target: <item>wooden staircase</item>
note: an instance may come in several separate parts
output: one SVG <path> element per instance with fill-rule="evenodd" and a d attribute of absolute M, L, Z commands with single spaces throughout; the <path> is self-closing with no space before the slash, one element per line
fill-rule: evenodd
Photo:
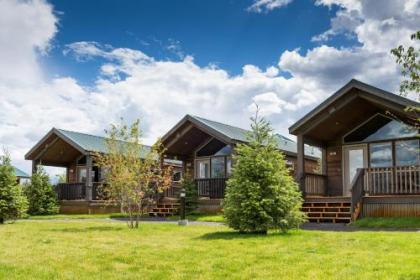
<path fill-rule="evenodd" d="M 351 220 L 351 203 L 350 198 L 346 197 L 306 197 L 302 207 L 302 211 L 306 213 L 308 217 L 308 221 L 316 223 L 349 223 Z"/>
<path fill-rule="evenodd" d="M 158 202 L 157 202 L 156 206 L 152 208 L 149 212 L 149 216 L 156 217 L 166 217 L 176 215 L 178 214 L 180 205 L 179 200 L 179 199 L 164 198 Z"/>

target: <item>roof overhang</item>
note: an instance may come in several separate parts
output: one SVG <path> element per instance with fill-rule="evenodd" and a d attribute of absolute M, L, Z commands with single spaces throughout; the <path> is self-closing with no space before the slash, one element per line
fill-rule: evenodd
<path fill-rule="evenodd" d="M 60 166 L 65 166 L 68 162 L 73 161 L 75 157 L 88 154 L 88 151 L 86 151 L 76 143 L 67 137 L 57 129 L 53 128 L 25 155 L 25 159 L 28 160 L 40 161 L 43 165 Z"/>
<path fill-rule="evenodd" d="M 336 120 L 336 124 L 340 126 L 340 121 L 343 121 L 342 125 L 350 126 L 373 114 L 380 112 L 387 112 L 398 115 L 398 117 L 407 122 L 416 122 L 416 118 L 415 114 L 411 112 L 407 112 L 406 108 L 410 106 L 420 106 L 418 102 L 402 97 L 366 84 L 356 80 L 352 80 L 328 98 L 298 121 L 289 128 L 290 133 L 296 135 L 305 135 L 315 131 L 323 122 L 325 125 L 324 134 L 334 130 L 333 121 Z M 316 132 L 319 135 L 320 130 Z"/>
<path fill-rule="evenodd" d="M 161 139 L 168 155 L 179 156 L 185 156 L 189 155 L 197 149 L 202 143 L 214 138 L 227 144 L 232 144 L 238 142 L 197 120 L 189 115 L 184 116 L 177 124 L 164 135 Z"/>

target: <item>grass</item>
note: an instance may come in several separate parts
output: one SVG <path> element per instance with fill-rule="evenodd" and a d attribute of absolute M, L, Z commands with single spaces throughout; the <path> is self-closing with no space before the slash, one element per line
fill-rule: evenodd
<path fill-rule="evenodd" d="M 102 219 L 123 218 L 127 218 L 128 215 L 120 213 L 115 213 L 111 214 L 68 214 L 46 215 L 41 215 L 29 216 L 28 219 L 33 220 L 61 220 L 84 219 Z M 222 214 L 208 214 L 196 213 L 192 213 L 187 216 L 187 219 L 191 221 L 214 222 L 224 222 L 225 220 Z M 178 220 L 180 216 L 174 216 L 167 218 L 170 220 Z M 150 216 L 146 216 L 146 218 Z"/>
<path fill-rule="evenodd" d="M 114 221 L 80 220 L 63 221 L 59 220 L 23 220 L 0 226 L 0 279 L 251 279 L 374 279 L 420 279 L 420 234 L 416 232 L 343 232 L 293 231 L 288 234 L 271 232 L 266 236 L 237 234 L 224 226 L 209 226 L 199 225 L 180 227 L 175 224 L 153 223 L 142 223 L 139 229 L 129 230 L 124 223 Z"/>
<path fill-rule="evenodd" d="M 186 218 L 191 221 L 211 222 L 217 222 L 221 223 L 225 222 L 225 219 L 222 214 L 210 214 L 196 213 L 192 213 L 188 215 L 187 216 Z M 179 218 L 179 216 L 171 216 L 173 217 L 169 217 L 169 219 L 174 220 L 178 220 Z"/>
<path fill-rule="evenodd" d="M 391 218 L 387 217 L 389 218 L 366 218 L 360 219 L 353 223 L 351 224 L 354 226 L 364 228 L 420 228 L 420 217 L 405 217 Z"/>
<path fill-rule="evenodd" d="M 28 219 L 33 220 L 49 220 L 66 219 L 64 220 L 71 219 L 94 219 L 115 218 L 122 218 L 127 217 L 127 215 L 120 213 L 114 213 L 112 214 L 66 214 L 46 215 L 39 215 L 29 216 Z"/>

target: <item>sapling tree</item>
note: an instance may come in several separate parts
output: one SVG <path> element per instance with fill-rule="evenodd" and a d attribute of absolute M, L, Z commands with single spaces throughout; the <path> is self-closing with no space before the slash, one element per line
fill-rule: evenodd
<path fill-rule="evenodd" d="M 107 197 L 108 201 L 119 204 L 122 212 L 127 214 L 129 218 L 128 226 L 131 228 L 138 228 L 139 222 L 139 218 L 149 210 L 156 202 L 159 194 L 172 185 L 171 167 L 163 165 L 162 161 L 164 150 L 160 139 L 151 147 L 144 146 L 141 142 L 141 132 L 139 119 L 130 125 L 125 124 L 121 119 L 121 123 L 116 125 L 111 125 L 110 129 L 106 131 L 107 136 L 105 143 L 107 149 L 107 153 L 97 153 L 94 157 L 96 164 L 104 169 L 104 184 L 101 191 L 103 195 Z"/>
<path fill-rule="evenodd" d="M 28 213 L 32 215 L 49 215 L 58 213 L 59 208 L 58 205 L 57 196 L 49 179 L 49 177 L 45 170 L 42 166 L 38 166 L 37 170 L 32 174 L 30 183 L 26 185 L 24 191 L 29 203 Z"/>
<path fill-rule="evenodd" d="M 23 193 L 21 186 L 17 184 L 17 180 L 14 169 L 11 163 L 10 157 L 7 151 L 4 151 L 4 155 L 0 155 L 0 224 L 2 224 L 7 220 L 13 220 L 25 216 L 28 205 L 26 198 Z"/>
<path fill-rule="evenodd" d="M 232 171 L 232 176 L 228 179 L 225 198 L 223 204 L 225 216 L 230 227 L 241 232 L 249 232 L 266 234 L 269 229 L 279 229 L 283 231 L 298 227 L 305 219 L 305 215 L 300 211 L 302 200 L 297 184 L 287 168 L 284 156 L 278 149 L 276 140 L 269 122 L 259 117 L 257 107 L 257 113 L 251 120 L 251 131 L 247 136 L 248 142 L 236 146 L 233 158 L 235 164 Z"/>

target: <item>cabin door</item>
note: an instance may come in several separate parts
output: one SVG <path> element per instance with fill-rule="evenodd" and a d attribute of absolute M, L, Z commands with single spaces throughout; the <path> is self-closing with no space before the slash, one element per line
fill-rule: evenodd
<path fill-rule="evenodd" d="M 351 196 L 351 184 L 356 174 L 358 168 L 367 168 L 367 144 L 362 144 L 364 145 L 359 145 L 343 146 L 343 154 L 344 152 L 343 161 L 343 171 L 344 169 L 343 178 L 343 196 Z"/>

